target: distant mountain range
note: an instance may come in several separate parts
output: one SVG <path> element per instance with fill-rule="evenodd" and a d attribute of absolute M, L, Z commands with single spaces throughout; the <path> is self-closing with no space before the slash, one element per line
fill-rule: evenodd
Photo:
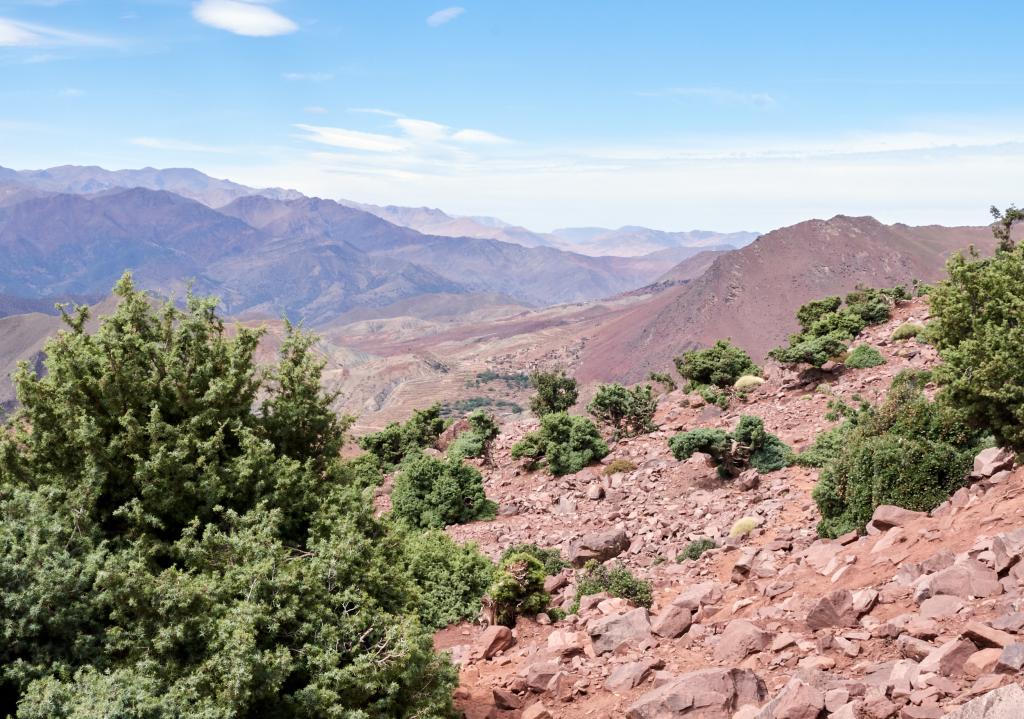
<path fill-rule="evenodd" d="M 468 309 L 487 297 L 500 296 L 503 302 L 535 307 L 611 296 L 652 282 L 682 260 L 701 251 L 703 246 L 670 245 L 642 257 L 590 256 L 541 243 L 523 244 L 485 237 L 426 233 L 385 220 L 379 215 L 454 232 L 458 226 L 485 228 L 511 238 L 521 230 L 492 219 L 450 218 L 439 211 L 385 208 L 370 212 L 358 205 L 306 197 L 292 190 L 250 188 L 187 169 L 111 171 L 93 167 L 65 166 L 37 171 L 0 170 L 0 251 L 6 259 L 0 267 L 0 315 L 37 307 L 50 300 L 101 297 L 124 270 L 131 269 L 142 286 L 168 294 L 183 294 L 192 282 L 197 292 L 218 294 L 229 313 L 241 316 L 287 316 L 320 325 L 356 308 L 381 308 L 417 297 L 439 293 L 465 296 Z"/>
<path fill-rule="evenodd" d="M 396 225 L 434 236 L 494 239 L 530 247 L 548 246 L 587 255 L 638 256 L 665 249 L 687 248 L 706 249 L 733 249 L 747 245 L 759 235 L 752 232 L 722 233 L 698 230 L 685 232 L 664 232 L 643 227 L 629 226 L 617 229 L 599 228 L 565 228 L 547 234 L 535 232 L 493 217 L 452 216 L 438 209 L 423 207 L 380 206 L 339 199 L 338 203 L 367 212 Z M 278 188 L 252 188 L 226 180 L 216 179 L 190 168 L 121 170 L 113 171 L 94 166 L 68 166 L 39 170 L 17 171 L 0 167 L 0 207 L 5 203 L 5 193 L 24 195 L 28 191 L 39 193 L 93 194 L 120 189 L 137 188 L 169 191 L 217 209 L 241 197 L 257 195 L 280 200 L 300 199 L 304 196 L 297 191 Z"/>

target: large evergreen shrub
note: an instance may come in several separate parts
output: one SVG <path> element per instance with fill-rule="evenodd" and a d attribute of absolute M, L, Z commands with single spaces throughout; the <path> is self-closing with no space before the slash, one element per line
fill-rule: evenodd
<path fill-rule="evenodd" d="M 265 373 L 252 360 L 261 333 L 243 327 L 230 334 L 215 313 L 216 301 L 190 298 L 184 310 L 169 303 L 158 308 L 125 277 L 114 288 L 121 304 L 94 332 L 87 332 L 85 309 L 65 317 L 68 328 L 45 345 L 47 374 L 38 376 L 24 364 L 14 377 L 21 405 L 0 441 L 0 715 L 78 719 L 162 717 L 450 717 L 456 670 L 433 651 L 431 631 L 420 621 L 417 582 L 406 572 L 403 540 L 375 518 L 369 499 L 351 479 L 368 474 L 345 466 L 338 456 L 346 422 L 336 417 L 319 385 L 322 363 L 310 353 L 310 339 L 290 329 L 277 364 Z"/>
<path fill-rule="evenodd" d="M 391 496 L 393 516 L 413 527 L 426 528 L 442 528 L 449 525 L 469 522 L 477 519 L 492 518 L 495 512 L 495 505 L 485 497 L 481 473 L 476 468 L 465 464 L 458 456 L 439 459 L 420 453 L 408 456 L 397 472 Z"/>
<path fill-rule="evenodd" d="M 609 451 L 596 426 L 586 418 L 560 412 L 542 416 L 540 428 L 513 445 L 510 453 L 513 458 L 529 458 L 533 467 L 543 460 L 552 474 L 557 476 L 574 473 L 605 457 Z"/>
<path fill-rule="evenodd" d="M 955 255 L 947 264 L 949 278 L 934 287 L 930 296 L 931 312 L 938 320 L 929 324 L 929 339 L 937 348 L 943 362 L 936 372 L 936 378 L 942 386 L 941 396 L 944 401 L 962 410 L 971 425 L 992 434 L 998 444 L 1024 451 L 1024 342 L 1024 248 L 1018 246 L 998 252 L 990 259 Z"/>
<path fill-rule="evenodd" d="M 540 371 L 530 374 L 529 378 L 530 386 L 536 390 L 536 394 L 530 399 L 530 407 L 534 414 L 539 417 L 549 414 L 568 411 L 576 402 L 578 398 L 578 387 L 575 379 L 566 375 L 563 369 L 558 371 Z"/>
<path fill-rule="evenodd" d="M 586 408 L 597 420 L 610 426 L 614 431 L 616 438 L 632 437 L 654 431 L 656 427 L 652 421 L 657 406 L 657 402 L 649 385 L 639 386 L 629 389 L 620 384 L 601 384 L 592 400 Z"/>
<path fill-rule="evenodd" d="M 931 510 L 962 485 L 980 443 L 980 436 L 965 425 L 960 414 L 943 404 L 930 401 L 922 391 L 926 376 L 910 372 L 896 377 L 882 406 L 863 408 L 830 436 L 830 452 L 838 452 L 827 460 L 813 494 L 822 516 L 818 533 L 832 537 L 864 526 L 878 505 L 890 504 L 918 511 Z"/>

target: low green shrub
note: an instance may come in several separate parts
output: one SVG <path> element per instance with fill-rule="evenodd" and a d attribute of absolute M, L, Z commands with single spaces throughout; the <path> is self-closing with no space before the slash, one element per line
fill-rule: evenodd
<path fill-rule="evenodd" d="M 456 458 L 438 459 L 419 452 L 406 458 L 396 475 L 394 486 L 391 496 L 393 517 L 413 527 L 424 528 L 437 528 L 493 517 L 496 509 L 495 504 L 486 498 L 480 471 Z"/>
<path fill-rule="evenodd" d="M 879 366 L 885 363 L 885 359 L 877 349 L 867 344 L 861 344 L 854 348 L 849 354 L 844 362 L 845 366 L 850 368 L 857 369 L 870 368 Z"/>
<path fill-rule="evenodd" d="M 490 604 L 495 623 L 514 628 L 518 616 L 532 616 L 544 611 L 550 603 L 550 595 L 543 589 L 546 576 L 544 564 L 528 552 L 506 553 L 499 565 L 495 577 L 486 594 L 485 604 Z"/>
<path fill-rule="evenodd" d="M 482 457 L 489 459 L 491 445 L 499 433 L 499 427 L 494 418 L 481 409 L 470 414 L 467 418 L 470 427 L 456 438 L 448 449 L 448 456 L 456 458 L 463 458 L 468 457 L 477 458 Z"/>
<path fill-rule="evenodd" d="M 359 447 L 376 456 L 387 469 L 401 463 L 404 457 L 418 449 L 432 446 L 444 429 L 444 421 L 441 417 L 441 404 L 436 404 L 426 409 L 414 411 L 412 417 L 404 424 L 393 422 L 389 424 L 381 431 L 365 435 L 358 440 Z"/>
<path fill-rule="evenodd" d="M 752 466 L 764 474 L 789 466 L 793 461 L 793 451 L 776 436 L 766 432 L 761 419 L 753 416 L 743 416 L 731 434 L 719 429 L 702 428 L 676 434 L 669 441 L 669 447 L 677 460 L 684 461 L 697 452 L 708 454 L 718 469 L 719 475 L 726 478 L 738 476 L 747 465 Z"/>
<path fill-rule="evenodd" d="M 420 615 L 425 625 L 435 630 L 460 621 L 474 619 L 479 615 L 482 597 L 495 578 L 495 565 L 471 543 L 459 545 L 440 529 L 409 532 L 405 539 L 405 552 L 403 556 L 408 571 L 420 593 Z"/>
<path fill-rule="evenodd" d="M 649 385 L 639 386 L 629 389 L 618 383 L 600 385 L 594 397 L 586 408 L 597 420 L 610 426 L 613 430 L 616 438 L 631 437 L 651 432 L 658 428 L 653 424 L 653 417 L 657 406 L 657 402 Z"/>
<path fill-rule="evenodd" d="M 863 405 L 825 440 L 816 441 L 814 458 L 826 461 L 813 494 L 822 517 L 818 530 L 822 536 L 833 537 L 864 526 L 878 505 L 890 504 L 917 511 L 931 510 L 963 484 L 975 454 L 982 445 L 982 434 L 969 428 L 957 411 L 928 399 L 922 389 L 930 377 L 929 373 L 905 372 L 894 378 L 885 402 L 877 407 Z"/>
<path fill-rule="evenodd" d="M 678 373 L 686 380 L 694 385 L 709 385 L 721 388 L 731 387 L 743 375 L 760 375 L 760 370 L 745 351 L 726 340 L 719 340 L 710 348 L 688 351 L 674 359 Z"/>
<path fill-rule="evenodd" d="M 562 569 L 572 566 L 562 558 L 561 553 L 557 548 L 543 549 L 534 543 L 514 545 L 505 550 L 501 558 L 502 563 L 513 554 L 526 554 L 532 556 L 542 564 L 546 576 L 552 576 L 558 574 Z"/>
<path fill-rule="evenodd" d="M 712 539 L 706 537 L 690 542 L 684 550 L 676 558 L 679 563 L 685 559 L 696 561 L 708 550 L 716 548 L 718 544 Z"/>
<path fill-rule="evenodd" d="M 915 323 L 905 323 L 896 328 L 891 336 L 892 341 L 898 341 L 911 339 L 916 337 L 925 331 L 925 326 Z"/>
<path fill-rule="evenodd" d="M 564 370 L 545 372 L 534 372 L 529 377 L 530 385 L 536 390 L 536 394 L 531 398 L 530 407 L 534 414 L 539 417 L 552 413 L 567 412 L 576 402 L 578 398 L 578 389 L 576 380 L 566 375 Z"/>
<path fill-rule="evenodd" d="M 634 576 L 626 566 L 620 562 L 609 568 L 595 560 L 589 560 L 577 574 L 577 591 L 570 613 L 577 613 L 579 606 L 579 602 L 582 597 L 605 592 L 614 597 L 625 599 L 640 607 L 650 607 L 653 602 L 652 588 L 650 583 Z"/>
<path fill-rule="evenodd" d="M 634 471 L 636 468 L 636 464 L 629 460 L 621 458 L 616 458 L 603 468 L 602 474 L 606 476 L 618 473 L 626 473 Z"/>
<path fill-rule="evenodd" d="M 662 385 L 667 393 L 677 389 L 677 383 L 669 374 L 660 372 L 651 372 L 648 376 L 648 380 Z"/>
<path fill-rule="evenodd" d="M 807 364 L 817 368 L 846 351 L 848 342 L 867 326 L 881 323 L 889 319 L 893 305 L 898 301 L 910 297 L 904 287 L 889 289 L 860 288 L 848 294 L 843 301 L 835 296 L 807 303 L 797 310 L 797 318 L 802 331 L 791 336 L 788 345 L 773 349 L 768 355 L 780 362 L 788 364 Z"/>
<path fill-rule="evenodd" d="M 516 459 L 525 457 L 531 460 L 531 466 L 538 466 L 543 459 L 551 473 L 557 476 L 574 473 L 607 456 L 609 449 L 594 424 L 586 418 L 559 412 L 543 416 L 538 430 L 527 435 L 512 447 L 511 456 Z"/>

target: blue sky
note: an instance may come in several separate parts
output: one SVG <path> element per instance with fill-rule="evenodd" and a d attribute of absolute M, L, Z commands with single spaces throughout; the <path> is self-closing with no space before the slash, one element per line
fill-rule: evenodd
<path fill-rule="evenodd" d="M 1024 201 L 1016 192 L 1024 178 L 1024 67 L 1013 31 L 1024 19 L 1021 3 L 903 2 L 531 2 L 314 2 L 310 0 L 0 0 L 0 165 L 22 169 L 64 164 L 96 164 L 111 168 L 188 166 L 250 184 L 289 186 L 313 194 L 378 203 L 439 206 L 452 213 L 494 215 L 544 231 L 560 226 L 641 224 L 666 229 L 765 230 L 818 215 L 863 214 L 912 223 L 981 224 L 989 205 Z"/>

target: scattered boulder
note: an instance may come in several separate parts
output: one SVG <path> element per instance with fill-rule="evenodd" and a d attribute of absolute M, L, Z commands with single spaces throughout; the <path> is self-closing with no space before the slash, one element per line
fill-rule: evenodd
<path fill-rule="evenodd" d="M 499 625 L 492 625 L 486 628 L 475 644 L 472 654 L 473 658 L 490 659 L 498 653 L 507 649 L 513 645 L 515 641 L 511 630 L 507 627 Z"/>
<path fill-rule="evenodd" d="M 915 592 L 915 599 L 919 602 L 936 595 L 949 595 L 965 598 L 969 597 L 982 598 L 1000 595 L 1003 590 L 996 572 L 974 560 L 969 559 L 930 575 L 925 576 L 919 580 Z"/>
<path fill-rule="evenodd" d="M 627 691 L 638 686 L 656 669 L 661 669 L 665 665 L 660 659 L 646 658 L 641 661 L 623 664 L 612 671 L 605 683 L 605 688 L 614 692 Z"/>
<path fill-rule="evenodd" d="M 793 677 L 773 699 L 755 715 L 753 719 L 819 719 L 825 709 L 825 696 L 822 691 L 797 677 Z"/>
<path fill-rule="evenodd" d="M 605 531 L 593 532 L 584 535 L 570 547 L 569 560 L 575 567 L 581 567 L 588 561 L 593 560 L 603 562 L 618 556 L 628 549 L 631 542 L 623 529 L 613 529 Z"/>
<path fill-rule="evenodd" d="M 749 621 L 743 620 L 734 620 L 729 622 L 714 651 L 715 661 L 724 662 L 739 662 L 751 654 L 766 649 L 771 641 L 771 635 Z"/>
<path fill-rule="evenodd" d="M 883 532 L 894 527 L 902 527 L 911 521 L 918 518 L 926 516 L 923 512 L 912 511 L 899 507 L 891 505 L 881 505 L 876 508 L 867 527 Z"/>
<path fill-rule="evenodd" d="M 1015 684 L 1009 684 L 974 699 L 951 713 L 946 715 L 945 719 L 1019 719 L 1021 715 L 1021 710 L 1024 705 L 1024 689 Z"/>
<path fill-rule="evenodd" d="M 946 677 L 962 675 L 964 671 L 964 666 L 967 661 L 977 650 L 977 646 L 967 639 L 952 639 L 934 650 L 920 663 L 920 672 L 925 673 L 935 673 Z"/>
<path fill-rule="evenodd" d="M 1012 469 L 1015 454 L 1010 449 L 993 447 L 981 451 L 975 458 L 970 478 L 976 480 L 989 478 L 1001 471 Z"/>
<path fill-rule="evenodd" d="M 663 638 L 676 638 L 682 636 L 689 628 L 692 622 L 692 611 L 688 608 L 670 604 L 657 615 L 652 626 L 653 633 Z"/>
<path fill-rule="evenodd" d="M 836 590 L 818 600 L 818 601 L 808 614 L 806 621 L 808 627 L 814 631 L 831 627 L 850 627 L 857 626 L 858 616 L 854 608 L 853 595 L 847 590 Z"/>
<path fill-rule="evenodd" d="M 548 709 L 540 702 L 531 705 L 522 712 L 521 719 L 552 719 L 552 715 Z"/>
<path fill-rule="evenodd" d="M 602 618 L 590 623 L 588 630 L 596 654 L 600 655 L 608 652 L 612 652 L 627 643 L 639 644 L 651 637 L 651 627 L 646 609 L 638 608 L 623 614 Z"/>
<path fill-rule="evenodd" d="M 760 705 L 768 698 L 764 682 L 751 670 L 735 669 L 709 669 L 682 675 L 641 696 L 628 710 L 626 715 L 628 719 L 665 719 L 669 717 L 688 717 L 692 719 L 731 719 L 736 710 L 746 705 Z"/>

